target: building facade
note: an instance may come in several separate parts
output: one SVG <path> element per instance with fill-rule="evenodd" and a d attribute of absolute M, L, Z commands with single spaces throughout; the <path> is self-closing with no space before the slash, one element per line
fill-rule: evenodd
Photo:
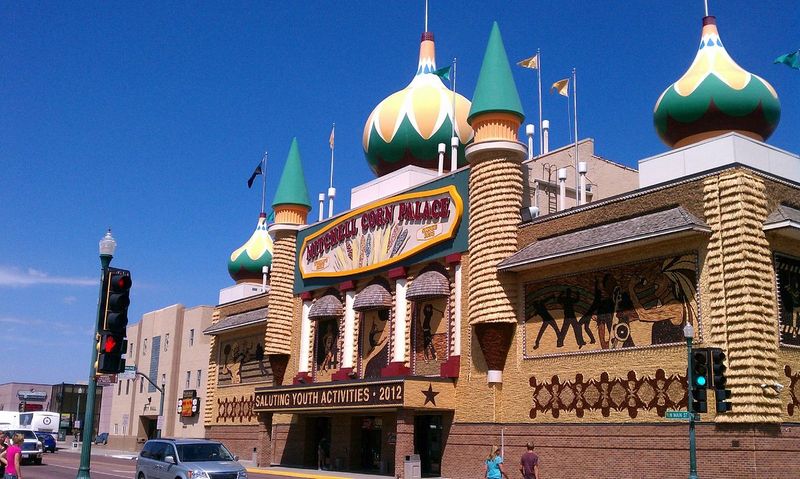
<path fill-rule="evenodd" d="M 544 172 L 566 168 L 574 157 L 565 149 L 531 158 L 518 135 L 524 117 L 498 26 L 493 25 L 473 100 L 454 112 L 447 102 L 383 101 L 366 122 L 363 141 L 367 158 L 377 175 L 412 175 L 408 167 L 435 168 L 437 142 L 425 142 L 443 125 L 457 125 L 453 169 L 397 190 L 399 178 L 358 189 L 359 198 L 373 198 L 329 219 L 308 225 L 309 203 L 296 141 L 292 144 L 276 195 L 269 256 L 252 246 L 250 275 L 241 267 L 229 267 L 234 279 L 245 285 L 268 265 L 269 290 L 217 306 L 213 318 L 205 423 L 207 437 L 223 440 L 238 454 L 262 465 L 316 466 L 403 476 L 405 459 L 418 453 L 422 476 L 464 478 L 480 474 L 491 446 L 501 444 L 512 472 L 526 442 L 535 441 L 544 477 L 680 477 L 688 468 L 686 424 L 667 420 L 667 411 L 687 411 L 687 333 L 698 347 L 718 347 L 725 355 L 731 411 L 716 410 L 713 389 L 697 429 L 702 477 L 797 477 L 800 352 L 798 336 L 800 293 L 800 157 L 764 144 L 780 117 L 777 96 L 764 80 L 739 68 L 721 45 L 713 16 L 703 20 L 701 49 L 689 72 L 660 96 L 655 113 L 657 131 L 672 150 L 640 162 L 639 173 L 594 156 L 591 141 L 574 145 L 596 176 L 595 186 L 562 193 Z M 417 75 L 401 95 L 433 97 L 438 91 L 432 33 L 423 33 Z M 549 208 L 555 186 L 560 198 Z"/>
<path fill-rule="evenodd" d="M 156 436 L 159 425 L 159 411 L 161 407 L 162 395 L 158 388 L 164 389 L 163 416 L 160 433 L 164 437 L 204 437 L 201 415 L 205 395 L 208 361 L 209 341 L 202 331 L 210 325 L 213 308 L 208 306 L 198 306 L 190 308 L 177 304 L 144 315 L 138 323 L 127 326 L 128 349 L 127 366 L 135 366 L 141 374 L 128 378 L 119 378 L 116 384 L 104 388 L 106 394 L 112 396 L 110 416 L 108 420 L 109 446 L 117 449 L 134 450 L 148 439 Z"/>

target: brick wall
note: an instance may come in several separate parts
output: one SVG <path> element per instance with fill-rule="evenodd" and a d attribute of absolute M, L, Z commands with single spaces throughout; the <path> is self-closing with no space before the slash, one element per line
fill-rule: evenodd
<path fill-rule="evenodd" d="M 671 424 L 529 425 L 505 424 L 453 424 L 446 443 L 442 476 L 455 479 L 480 477 L 483 473 L 483 463 L 492 445 L 500 445 L 501 429 L 504 435 L 506 472 L 512 477 L 518 477 L 519 459 L 527 441 L 533 440 L 540 458 L 540 476 L 547 479 L 604 478 L 660 478 L 685 478 L 688 473 L 688 426 L 683 422 Z M 800 469 L 800 425 L 789 424 L 775 426 L 714 425 L 708 422 L 697 425 L 698 475 L 704 479 L 753 478 L 796 478 Z"/>
<path fill-rule="evenodd" d="M 242 460 L 251 461 L 254 456 L 254 447 L 257 455 L 262 454 L 258 451 L 261 441 L 258 441 L 260 429 L 259 425 L 249 425 L 223 426 L 219 425 L 206 428 L 206 438 L 223 442 L 228 449 L 234 454 L 239 456 Z"/>

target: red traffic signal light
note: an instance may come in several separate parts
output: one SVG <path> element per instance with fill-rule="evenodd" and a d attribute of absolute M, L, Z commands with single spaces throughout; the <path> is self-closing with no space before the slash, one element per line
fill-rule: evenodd
<path fill-rule="evenodd" d="M 108 275 L 106 283 L 107 287 L 105 297 L 105 311 L 104 318 L 101 330 L 110 331 L 119 334 L 125 335 L 128 322 L 127 310 L 130 304 L 130 299 L 129 295 L 132 284 L 130 271 L 116 268 L 109 268 Z"/>
<path fill-rule="evenodd" d="M 100 373 L 115 374 L 124 371 L 125 363 L 124 355 L 127 349 L 127 342 L 124 336 L 108 332 L 102 332 L 99 336 L 97 345 L 98 353 L 96 367 L 96 371 Z"/>

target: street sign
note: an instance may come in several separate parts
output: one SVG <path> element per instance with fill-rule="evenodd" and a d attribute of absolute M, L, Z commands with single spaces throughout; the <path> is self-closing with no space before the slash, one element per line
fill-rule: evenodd
<path fill-rule="evenodd" d="M 677 411 L 667 410 L 665 417 L 666 419 L 683 420 L 690 420 L 692 415 L 693 414 L 686 411 Z M 699 418 L 697 414 L 695 414 L 695 420 L 698 420 Z"/>
<path fill-rule="evenodd" d="M 164 416 L 162 415 L 163 416 L 158 416 L 157 421 L 157 429 L 162 430 L 164 429 Z"/>
<path fill-rule="evenodd" d="M 126 365 L 124 372 L 118 373 L 118 378 L 121 380 L 132 380 L 136 378 L 136 374 L 137 370 L 135 365 Z"/>
<path fill-rule="evenodd" d="M 98 386 L 106 386 L 114 384 L 117 382 L 117 375 L 113 374 L 98 374 L 96 377 Z"/>

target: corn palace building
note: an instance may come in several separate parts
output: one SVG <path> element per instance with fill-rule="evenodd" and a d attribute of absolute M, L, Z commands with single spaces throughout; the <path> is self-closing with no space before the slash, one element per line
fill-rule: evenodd
<path fill-rule="evenodd" d="M 492 444 L 502 444 L 511 474 L 527 440 L 536 442 L 543 477 L 680 477 L 688 470 L 687 425 L 666 419 L 666 412 L 687 410 L 687 351 L 684 326 L 692 325 L 694 346 L 720 348 L 725 354 L 731 411 L 716 412 L 713 389 L 697 429 L 699 466 L 703 477 L 797 477 L 800 437 L 800 157 L 763 143 L 779 124 L 778 96 L 768 82 L 736 65 L 723 46 L 713 17 L 704 17 L 698 53 L 689 70 L 657 99 L 654 115 L 655 128 L 670 150 L 640 162 L 638 172 L 587 153 L 570 175 L 581 174 L 580 187 L 566 189 L 566 170 L 575 160 L 569 147 L 533 157 L 518 136 L 524 117 L 498 25 L 493 25 L 472 101 L 457 95 L 454 115 L 450 93 L 436 74 L 433 34 L 423 33 L 418 70 L 409 86 L 380 102 L 366 122 L 362 144 L 376 179 L 353 190 L 351 210 L 309 225 L 310 204 L 297 140 L 292 143 L 273 204 L 275 222 L 269 226 L 263 213 L 251 238 L 230 257 L 229 269 L 237 284 L 225 290 L 207 333 L 212 336 L 205 419 L 206 436 L 224 441 L 238 454 L 262 465 L 318 466 L 402 476 L 407 455 L 419 454 L 422 476 L 476 477 Z M 455 131 L 450 172 L 437 167 L 438 143 L 449 145 Z M 558 166 L 558 177 L 543 175 L 543 164 Z M 264 267 L 269 266 L 269 285 L 261 286 Z"/>

